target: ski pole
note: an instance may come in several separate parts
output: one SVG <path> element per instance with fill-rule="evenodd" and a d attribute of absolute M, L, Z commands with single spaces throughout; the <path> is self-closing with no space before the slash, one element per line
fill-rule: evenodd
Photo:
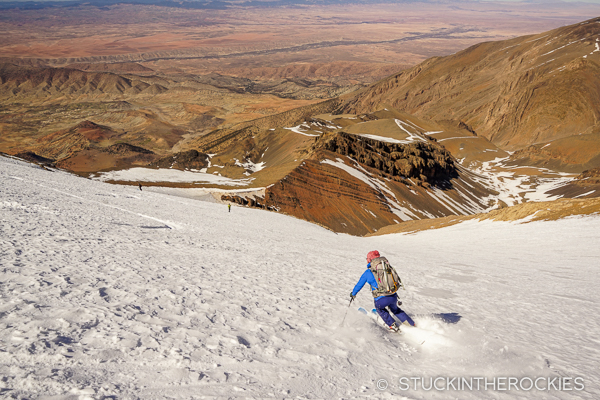
<path fill-rule="evenodd" d="M 348 311 L 352 302 L 354 299 L 354 297 L 351 297 L 351 299 L 349 303 L 349 305 L 347 309 L 343 319 L 340 325 L 341 326 L 342 326 L 348 313 Z"/>

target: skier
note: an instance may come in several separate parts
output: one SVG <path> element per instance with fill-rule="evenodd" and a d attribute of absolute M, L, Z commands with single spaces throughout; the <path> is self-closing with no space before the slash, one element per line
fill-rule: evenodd
<path fill-rule="evenodd" d="M 142 187 L 141 183 L 138 183 L 139 187 L 139 190 L 142 191 Z"/>
<path fill-rule="evenodd" d="M 350 295 L 352 301 L 363 287 L 365 283 L 369 283 L 371 287 L 371 292 L 374 297 L 375 307 L 379 315 L 387 325 L 391 331 L 400 332 L 399 326 L 390 314 L 390 310 L 402 323 L 406 321 L 412 326 L 416 326 L 413 320 L 399 307 L 402 303 L 398 301 L 397 291 L 399 284 L 387 291 L 383 286 L 380 288 L 374 273 L 377 273 L 377 265 L 383 262 L 388 263 L 386 259 L 380 256 L 380 253 L 376 250 L 367 253 L 367 268 L 360 278 Z"/>
<path fill-rule="evenodd" d="M 229 202 L 228 207 L 228 212 L 232 211 L 231 210 L 231 205 Z"/>

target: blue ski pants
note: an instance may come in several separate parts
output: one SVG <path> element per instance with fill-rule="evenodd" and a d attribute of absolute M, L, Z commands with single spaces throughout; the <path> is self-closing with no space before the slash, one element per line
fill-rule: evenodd
<path fill-rule="evenodd" d="M 377 311 L 379 315 L 388 326 L 391 326 L 395 321 L 390 314 L 390 310 L 402 323 L 406 321 L 413 326 L 415 325 L 414 321 L 401 309 L 397 306 L 398 299 L 397 294 L 393 294 L 395 295 L 385 296 L 375 299 L 375 306 Z"/>

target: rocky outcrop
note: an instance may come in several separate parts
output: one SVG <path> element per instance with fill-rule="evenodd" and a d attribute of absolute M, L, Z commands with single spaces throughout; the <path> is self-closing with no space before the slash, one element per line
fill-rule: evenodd
<path fill-rule="evenodd" d="M 576 179 L 581 185 L 600 185 L 600 168 L 595 168 L 593 169 L 584 171 L 584 172 L 579 175 Z"/>
<path fill-rule="evenodd" d="M 116 143 L 102 150 L 108 153 L 114 155 L 128 155 L 132 153 L 147 154 L 156 154 L 150 150 L 137 146 L 132 145 L 127 143 Z"/>
<path fill-rule="evenodd" d="M 333 132 L 325 134 L 310 145 L 306 159 L 275 183 L 267 186 L 263 197 L 238 195 L 233 196 L 225 195 L 222 199 L 246 206 L 271 209 L 324 226 L 334 231 L 357 235 L 372 233 L 385 226 L 409 219 L 429 218 L 467 212 L 468 206 L 463 211 L 448 206 L 448 201 L 460 204 L 466 201 L 471 205 L 490 194 L 481 185 L 461 175 L 451 155 L 434 140 L 416 141 L 404 144 L 386 142 L 343 132 Z M 481 204 L 474 208 L 472 212 L 481 212 L 487 205 Z M 464 189 L 467 185 L 472 195 L 466 200 Z M 442 191 L 443 195 L 433 195 L 432 190 Z M 459 193 L 455 187 L 463 187 L 463 194 Z M 442 196 L 445 200 L 439 202 L 437 196 Z"/>
<path fill-rule="evenodd" d="M 51 165 L 53 164 L 55 160 L 40 156 L 35 153 L 31 151 L 25 151 L 27 152 L 22 152 L 14 154 L 14 156 L 33 163 L 43 165 Z"/>
<path fill-rule="evenodd" d="M 209 156 L 196 150 L 188 150 L 190 151 L 180 152 L 169 156 L 163 157 L 151 164 L 152 167 L 163 168 L 169 168 L 183 170 L 191 170 L 189 169 L 199 170 L 205 168 L 209 165 Z"/>
<path fill-rule="evenodd" d="M 221 195 L 221 201 L 229 202 L 253 208 L 266 209 L 264 210 L 276 211 L 276 208 L 269 206 L 265 204 L 264 199 L 253 197 L 242 197 L 238 195 Z"/>
<path fill-rule="evenodd" d="M 431 184 L 441 184 L 445 181 L 458 176 L 453 159 L 449 152 L 430 138 L 429 142 L 419 141 L 408 144 L 389 143 L 345 133 L 339 132 L 324 138 L 315 144 L 314 148 L 320 148 L 355 159 L 360 163 L 379 171 L 398 181 L 408 178 Z"/>

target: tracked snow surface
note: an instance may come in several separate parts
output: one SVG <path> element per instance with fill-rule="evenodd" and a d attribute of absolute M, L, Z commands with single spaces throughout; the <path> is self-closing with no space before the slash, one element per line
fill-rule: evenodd
<path fill-rule="evenodd" d="M 0 157 L 0 397 L 23 399 L 138 399 L 267 398 L 329 399 L 380 398 L 434 399 L 599 399 L 598 371 L 600 367 L 599 312 L 600 216 L 528 223 L 472 221 L 439 230 L 365 238 L 339 235 L 307 222 L 265 211 L 227 206 L 123 186 L 85 179 Z M 416 321 L 418 328 L 404 327 L 404 336 L 388 333 L 356 309 L 361 306 L 371 310 L 373 301 L 365 287 L 349 309 L 349 293 L 364 270 L 366 252 L 377 248 L 398 270 L 407 288 L 400 293 L 404 308 Z M 452 377 L 482 383 L 472 388 L 448 383 Z M 435 378 L 435 388 L 425 390 Z"/>

